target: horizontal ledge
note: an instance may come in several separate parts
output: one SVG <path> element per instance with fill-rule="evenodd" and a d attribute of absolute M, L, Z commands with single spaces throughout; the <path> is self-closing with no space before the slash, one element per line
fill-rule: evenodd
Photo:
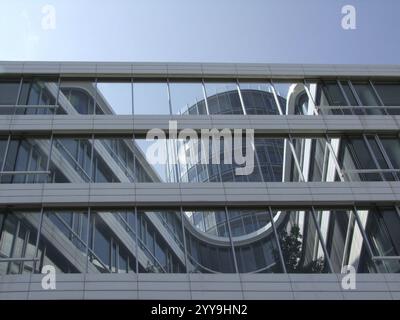
<path fill-rule="evenodd" d="M 98 183 L 86 184 L 82 183 L 26 184 L 0 184 L 0 206 L 26 207 L 33 206 L 51 206 L 58 207 L 89 206 L 121 207 L 126 206 L 171 207 L 186 206 L 207 207 L 228 205 L 245 207 L 268 206 L 295 207 L 312 206 L 344 206 L 378 204 L 392 204 L 400 202 L 400 182 L 385 182 L 308 182 L 232 183 Z"/>
<path fill-rule="evenodd" d="M 299 115 L 228 115 L 196 116 L 141 115 L 24 115 L 0 115 L 0 133 L 7 133 L 11 132 L 68 134 L 79 133 L 134 134 L 141 135 L 156 127 L 168 132 L 170 121 L 176 121 L 178 131 L 188 128 L 198 131 L 211 128 L 221 129 L 225 128 L 234 129 L 254 129 L 255 134 L 317 134 L 335 134 L 357 132 L 368 132 L 375 133 L 396 132 L 400 131 L 400 116 L 388 115 L 373 116 L 367 115 L 348 115 L 344 116 L 332 115 L 309 116 Z"/>
<path fill-rule="evenodd" d="M 274 77 L 279 78 L 284 77 L 293 78 L 323 76 L 335 77 L 342 76 L 377 76 L 392 77 L 400 75 L 400 65 L 374 65 L 370 64 L 366 65 L 356 64 L 299 64 L 259 63 L 215 63 L 161 62 L 45 62 L 20 61 L 0 61 L 0 68 L 2 74 L 23 74 L 27 75 L 50 74 L 60 74 L 64 76 L 92 75 L 99 76 L 117 76 L 128 77 L 135 76 L 184 77 L 214 77 L 218 76 L 227 77 L 252 77 L 257 78 Z"/>

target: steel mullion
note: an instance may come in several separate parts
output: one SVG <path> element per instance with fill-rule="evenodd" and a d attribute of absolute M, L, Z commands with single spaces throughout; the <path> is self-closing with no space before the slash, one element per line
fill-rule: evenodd
<path fill-rule="evenodd" d="M 225 208 L 224 206 L 226 220 L 228 228 L 228 234 L 232 252 L 233 256 L 232 257 L 234 262 L 234 266 L 236 273 L 239 273 L 239 269 L 238 267 L 237 260 L 235 252 L 235 249 L 232 237 L 233 237 L 232 234 L 230 225 L 230 221 L 228 213 L 228 209 L 226 205 Z"/>
<path fill-rule="evenodd" d="M 370 154 L 373 159 L 373 161 L 377 169 L 383 169 L 380 166 L 378 161 L 373 151 L 365 134 L 362 135 L 365 145 L 366 143 L 367 148 L 370 153 Z M 381 176 L 382 181 L 386 181 L 386 180 L 382 172 L 379 172 L 380 178 Z"/>
<path fill-rule="evenodd" d="M 330 270 L 331 273 L 334 273 L 334 270 L 329 254 L 325 244 L 325 240 L 324 240 L 320 226 L 316 219 L 314 206 L 312 206 L 311 209 L 311 215 L 317 231 L 320 244 L 322 247 L 325 257 L 326 261 L 328 262 L 328 266 Z"/>
<path fill-rule="evenodd" d="M 271 222 L 273 232 L 274 236 L 277 246 L 280 260 L 283 272 L 283 273 L 287 273 L 287 271 L 284 259 L 283 254 L 280 243 L 279 238 L 275 224 L 274 219 L 272 212 L 272 210 L 270 206 L 268 206 L 268 210 Z"/>

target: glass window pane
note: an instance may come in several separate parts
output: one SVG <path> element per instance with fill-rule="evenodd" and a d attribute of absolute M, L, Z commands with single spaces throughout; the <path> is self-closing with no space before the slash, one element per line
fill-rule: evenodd
<path fill-rule="evenodd" d="M 362 105 L 365 106 L 379 106 L 381 105 L 373 89 L 369 83 L 359 82 L 353 82 L 353 86 L 358 95 Z M 366 114 L 384 114 L 384 110 L 381 108 L 366 108 L 365 110 Z"/>
<path fill-rule="evenodd" d="M 256 166 L 253 172 L 249 177 L 249 181 L 254 181 L 279 182 L 283 182 L 283 165 L 284 143 L 284 139 L 282 138 L 270 139 L 272 138 L 255 138 L 255 146 L 257 154 L 257 159 Z M 260 168 L 263 178 L 259 178 L 255 176 L 258 172 Z M 255 177 L 255 180 L 250 178 Z"/>
<path fill-rule="evenodd" d="M 374 82 L 374 86 L 378 93 L 385 106 L 400 106 L 400 83 L 396 82 Z M 396 115 L 400 114 L 400 108 L 387 108 L 387 112 L 390 114 L 396 114 Z"/>
<path fill-rule="evenodd" d="M 168 88 L 166 82 L 159 83 L 143 82 L 136 82 L 133 84 L 134 100 L 134 114 L 161 114 L 170 114 L 168 95 Z"/>
<path fill-rule="evenodd" d="M 1 79 L 0 82 L 0 114 L 14 114 L 15 109 L 14 106 L 17 102 L 17 98 L 20 84 L 20 80 L 18 79 Z"/>
<path fill-rule="evenodd" d="M 38 234 L 40 219 L 40 211 L 11 210 L 7 209 L 0 210 L 0 258 L 34 258 L 36 253 L 36 245 Z M 34 262 L 33 261 L 24 261 L 0 262 L 0 275 L 9 274 L 14 274 L 31 273 L 34 268 Z"/>
<path fill-rule="evenodd" d="M 263 273 L 279 273 L 283 272 L 281 263 L 279 257 L 279 253 L 275 236 L 270 219 L 269 212 L 261 209 L 236 209 L 230 208 L 228 211 L 229 221 L 232 234 L 232 239 L 235 250 L 235 255 L 237 260 L 238 268 L 240 273 L 256 272 Z M 279 215 L 275 216 L 276 221 Z"/>
<path fill-rule="evenodd" d="M 273 83 L 278 99 L 283 114 L 312 114 L 313 110 L 311 110 L 308 97 L 305 87 L 304 83 L 298 82 L 289 83 L 277 81 L 274 81 Z"/>
<path fill-rule="evenodd" d="M 201 82 L 176 82 L 172 81 L 169 84 L 171 98 L 172 110 L 172 114 L 183 114 L 198 115 L 207 114 L 202 84 Z"/>
<path fill-rule="evenodd" d="M 134 163 L 134 158 L 135 146 L 133 140 L 128 138 L 99 138 L 101 137 L 95 139 L 95 146 L 99 156 L 103 155 L 102 159 L 107 162 L 113 174 L 119 181 L 124 182 L 135 182 Z M 102 163 L 103 162 L 98 162 L 98 165 Z M 96 173 L 99 175 L 100 173 Z"/>
<path fill-rule="evenodd" d="M 322 236 L 335 273 L 342 273 L 345 266 L 350 266 L 354 267 L 357 273 L 372 273 L 377 272 L 369 254 L 361 232 L 355 218 L 353 211 L 349 209 L 322 209 L 316 211 L 316 218 L 321 230 Z"/>
<path fill-rule="evenodd" d="M 273 93 L 272 85 L 269 83 L 242 82 L 242 80 L 239 84 L 241 92 L 245 109 L 247 114 L 279 114 L 279 113 Z"/>
<path fill-rule="evenodd" d="M 377 173 L 368 172 L 361 170 L 368 169 L 377 169 L 376 165 L 365 143 L 364 139 L 360 138 L 353 137 L 351 138 L 342 138 L 339 151 L 339 155 L 338 160 L 341 168 L 350 176 L 351 180 L 360 181 L 378 181 L 382 180 L 381 176 Z"/>
<path fill-rule="evenodd" d="M 48 175 L 46 171 L 50 147 L 50 139 L 38 137 L 39 138 L 22 139 L 11 137 L 4 165 L 4 171 L 7 173 L 2 173 L 1 179 L 1 183 L 42 183 L 48 180 Z M 34 173 L 39 170 L 41 172 Z"/>
<path fill-rule="evenodd" d="M 100 114 L 133 115 L 132 102 L 132 85 L 130 81 L 126 82 L 120 82 L 116 81 L 99 79 L 97 83 L 97 90 L 96 101 L 98 106 L 101 110 Z"/>
<path fill-rule="evenodd" d="M 380 208 L 358 208 L 357 212 L 360 218 L 361 223 L 364 229 L 375 256 L 400 256 L 400 237 L 398 231 L 400 227 L 400 218 L 394 207 L 382 207 Z M 381 260 L 378 264 L 379 272 L 383 272 L 396 273 L 400 272 L 400 260 Z"/>
<path fill-rule="evenodd" d="M 212 114 L 243 114 L 243 110 L 241 104 L 237 86 L 234 82 L 230 83 L 217 82 L 205 81 L 205 87 L 207 98 L 209 113 Z"/>
<path fill-rule="evenodd" d="M 56 103 L 58 92 L 58 79 L 54 78 L 52 79 L 24 79 L 16 111 L 17 114 L 54 114 L 57 109 Z M 30 107 L 22 107 L 22 105 L 26 105 Z"/>
<path fill-rule="evenodd" d="M 187 253 L 189 273 L 235 273 L 233 254 L 227 227 L 226 220 L 225 210 L 217 210 L 184 210 L 185 235 L 186 239 Z"/>
<path fill-rule="evenodd" d="M 279 240 L 287 272 L 290 273 L 325 273 L 329 272 L 329 268 L 318 234 L 316 227 L 311 216 L 311 210 L 304 210 L 294 211 L 273 209 L 273 215 L 279 214 L 279 218 L 276 222 L 276 226 Z"/>
<path fill-rule="evenodd" d="M 60 107 L 58 113 L 75 114 L 94 114 L 95 112 L 96 84 L 95 79 L 83 79 L 75 81 L 71 80 L 63 79 L 62 78 L 60 86 L 59 105 Z M 100 113 L 100 108 L 96 106 L 96 113 Z"/>
<path fill-rule="evenodd" d="M 136 272 L 135 218 L 134 210 L 122 209 L 104 210 L 91 210 L 89 250 L 89 260 L 88 273 L 123 273 Z"/>
<path fill-rule="evenodd" d="M 400 142 L 398 138 L 381 137 L 380 140 L 390 160 L 390 161 L 394 168 L 399 169 L 400 169 Z"/>
<path fill-rule="evenodd" d="M 57 272 L 62 273 L 85 273 L 87 260 L 86 255 L 88 235 L 88 215 L 86 210 L 60 210 L 46 209 L 44 212 L 40 238 L 38 255 L 40 263 L 38 263 L 36 272 L 40 273 L 43 266 L 49 264 L 55 267 Z"/>
<path fill-rule="evenodd" d="M 181 212 L 172 210 L 166 211 L 138 210 L 138 254 L 141 259 L 139 259 L 139 272 L 152 273 L 182 273 L 186 272 L 185 263 L 185 255 L 181 216 Z"/>
<path fill-rule="evenodd" d="M 92 138 L 67 138 L 61 137 L 57 138 L 55 137 L 54 139 L 51 158 L 51 163 L 53 167 L 61 169 L 63 176 L 57 175 L 51 180 L 55 182 L 72 182 L 76 183 L 83 182 L 88 182 L 91 180 Z"/>

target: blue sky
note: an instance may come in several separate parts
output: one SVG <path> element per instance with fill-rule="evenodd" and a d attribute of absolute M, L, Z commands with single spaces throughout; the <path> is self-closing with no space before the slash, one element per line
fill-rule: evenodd
<path fill-rule="evenodd" d="M 82 1 L 62 0 L 0 0 L 0 60 L 117 61 L 156 61 L 233 62 L 300 63 L 361 63 L 400 64 L 400 0 L 208 0 L 195 1 L 185 0 L 106 0 L 86 0 Z M 341 26 L 341 7 L 347 4 L 356 7 L 357 30 L 344 30 Z M 43 17 L 42 9 L 47 3 L 56 9 L 56 29 L 44 30 L 41 24 Z"/>

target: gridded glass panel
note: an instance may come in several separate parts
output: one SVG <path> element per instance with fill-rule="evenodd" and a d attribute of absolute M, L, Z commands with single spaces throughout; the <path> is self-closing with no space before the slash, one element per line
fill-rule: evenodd
<path fill-rule="evenodd" d="M 16 114 L 53 114 L 57 111 L 57 107 L 56 103 L 58 96 L 58 80 L 54 78 L 55 79 L 24 79 L 21 90 L 16 110 Z"/>
<path fill-rule="evenodd" d="M 77 210 L 73 209 L 67 210 L 60 210 L 46 209 L 44 212 L 40 236 L 38 255 L 39 261 L 36 266 L 36 272 L 40 273 L 44 265 L 51 265 L 56 268 L 56 272 L 65 273 L 85 273 L 87 258 L 86 258 L 88 235 L 88 215 L 87 210 Z"/>
<path fill-rule="evenodd" d="M 244 106 L 247 114 L 279 114 L 278 107 L 277 108 L 275 97 L 274 97 L 272 85 L 268 83 L 244 82 L 240 82 L 239 86 L 240 88 Z M 280 98 L 284 105 L 284 100 L 281 96 Z"/>
<path fill-rule="evenodd" d="M 309 109 L 309 104 L 311 108 L 305 87 L 304 83 L 298 83 L 294 82 L 290 83 L 275 81 L 273 83 L 283 115 L 284 114 L 312 114 L 313 110 Z"/>
<path fill-rule="evenodd" d="M 356 181 L 379 181 L 383 178 L 377 173 L 368 171 L 369 169 L 376 170 L 377 166 L 367 145 L 362 137 L 353 137 L 349 138 L 342 138 L 341 140 L 338 159 L 340 166 L 350 178 L 351 180 Z"/>
<path fill-rule="evenodd" d="M 239 209 L 229 208 L 228 214 L 233 243 L 239 272 L 242 273 L 254 272 L 265 273 L 278 273 L 283 272 L 281 263 L 279 257 L 279 252 L 274 232 L 272 226 L 269 212 L 261 209 Z M 275 218 L 279 218 L 279 214 Z"/>
<path fill-rule="evenodd" d="M 108 182 L 129 182 L 129 178 L 120 170 L 122 169 L 120 165 L 112 155 L 109 149 L 106 149 L 105 145 L 100 140 L 96 139 L 94 141 L 93 153 L 92 176 L 92 181 L 97 183 Z"/>
<path fill-rule="evenodd" d="M 312 90 L 311 94 L 314 94 L 316 105 L 319 106 L 323 114 L 352 114 L 351 109 L 341 108 L 328 108 L 331 107 L 338 106 L 336 107 L 349 106 L 345 96 L 345 90 L 351 91 L 346 82 L 341 82 L 342 86 L 339 86 L 338 81 L 322 81 L 317 84 L 317 86 Z"/>
<path fill-rule="evenodd" d="M 202 83 L 200 82 L 181 82 L 171 81 L 169 85 L 171 99 L 172 111 L 173 114 L 194 115 L 202 115 L 207 114 L 205 100 Z"/>
<path fill-rule="evenodd" d="M 373 84 L 378 93 L 380 98 L 385 106 L 394 106 L 399 107 L 399 108 L 388 108 L 386 109 L 389 114 L 393 114 L 397 115 L 400 114 L 400 82 L 374 82 Z"/>
<path fill-rule="evenodd" d="M 203 211 L 197 210 L 184 210 L 184 219 L 188 266 L 188 271 L 192 273 L 235 273 L 235 271 L 232 248 L 227 227 L 225 211 L 220 209 Z"/>
<path fill-rule="evenodd" d="M 390 256 L 395 257 L 400 257 L 400 237 L 399 233 L 400 227 L 400 216 L 394 207 L 381 207 L 379 208 L 357 208 L 357 212 L 360 218 L 361 223 L 364 229 L 375 256 L 386 257 Z M 379 272 L 383 272 L 396 273 L 400 272 L 400 259 L 396 260 L 381 260 L 378 264 Z"/>
<path fill-rule="evenodd" d="M 170 113 L 167 82 L 161 82 L 158 83 L 154 82 L 134 82 L 133 86 L 134 98 L 134 114 L 160 114 L 158 115 L 166 114 L 170 114 Z"/>
<path fill-rule="evenodd" d="M 284 138 L 269 139 L 271 138 L 255 138 L 255 147 L 257 156 L 256 161 L 257 167 L 254 168 L 253 176 L 260 170 L 262 174 L 262 178 L 260 179 L 257 178 L 249 181 L 283 182 L 283 165 L 284 143 Z"/>
<path fill-rule="evenodd" d="M 4 170 L 1 174 L 1 183 L 42 183 L 48 180 L 48 174 L 46 170 L 50 147 L 50 139 L 41 137 L 28 139 L 12 137 L 9 144 L 4 164 Z"/>
<path fill-rule="evenodd" d="M 23 258 L 28 260 L 22 261 L 16 261 L 0 262 L 0 275 L 9 274 L 14 274 L 31 273 L 34 267 L 34 263 L 33 259 L 36 253 L 36 245 L 38 234 L 40 219 L 40 211 L 28 211 L 4 209 L 0 211 L 0 258 L 4 259 L 11 258 Z"/>
<path fill-rule="evenodd" d="M 392 166 L 397 169 L 400 169 L 400 142 L 399 138 L 393 137 L 394 138 L 388 137 L 380 137 L 380 140 L 389 159 Z"/>
<path fill-rule="evenodd" d="M 290 273 L 325 273 L 329 272 L 329 266 L 325 256 L 321 242 L 319 238 L 315 223 L 313 221 L 310 210 L 301 210 L 295 211 L 274 209 L 273 212 L 274 215 L 280 214 L 279 218 L 276 222 L 276 227 L 281 248 L 287 272 Z"/>
<path fill-rule="evenodd" d="M 18 95 L 20 84 L 20 79 L 1 79 L 0 82 L 0 114 L 14 114 L 15 110 L 15 107 L 14 107 L 17 102 Z"/>
<path fill-rule="evenodd" d="M 330 152 L 326 140 L 322 138 L 293 138 L 292 140 L 294 148 L 300 167 L 303 176 L 306 181 L 335 181 L 336 175 L 336 168 L 333 155 Z M 291 152 L 286 153 L 287 160 L 286 164 L 290 167 L 290 176 L 289 181 L 300 181 L 299 173 Z"/>
<path fill-rule="evenodd" d="M 138 210 L 138 244 L 139 272 L 150 273 L 182 273 L 186 272 L 185 263 L 185 255 L 183 235 L 181 216 L 180 211 L 176 211 L 172 210 L 168 211 Z"/>
<path fill-rule="evenodd" d="M 101 111 L 95 113 L 102 114 L 131 115 L 133 114 L 132 99 L 132 85 L 130 81 L 125 82 L 121 82 L 109 80 L 102 80 L 98 79 L 97 85 L 96 100 L 98 107 Z"/>
<path fill-rule="evenodd" d="M 177 178 L 176 173 L 177 162 L 175 161 L 176 153 L 176 148 L 174 148 L 174 141 L 167 139 L 135 139 L 135 143 L 137 147 L 136 168 L 140 167 L 144 171 L 142 175 L 138 176 L 138 182 L 175 182 Z"/>
<path fill-rule="evenodd" d="M 96 83 L 94 79 L 83 79 L 75 81 L 63 79 L 60 84 L 59 105 L 60 107 L 57 113 L 76 114 L 103 114 L 102 109 L 98 106 L 96 106 Z"/>
<path fill-rule="evenodd" d="M 92 209 L 90 215 L 89 253 L 89 260 L 88 273 L 127 273 L 136 271 L 136 247 L 135 240 L 136 224 L 134 210 L 121 209 L 105 210 L 98 210 Z"/>
<path fill-rule="evenodd" d="M 84 182 L 89 182 L 91 178 L 92 143 L 92 139 L 88 138 L 67 138 L 61 137 L 59 138 L 54 138 L 51 158 L 51 162 L 54 167 L 61 168 L 64 178 L 57 176 L 55 177 L 54 182 L 71 182 L 75 183 Z"/>
<path fill-rule="evenodd" d="M 381 105 L 370 83 L 366 82 L 352 82 L 354 88 L 360 100 L 361 105 L 366 106 L 379 106 Z M 368 114 L 385 114 L 385 111 L 381 108 L 365 108 L 365 113 Z"/>
<path fill-rule="evenodd" d="M 321 231 L 324 242 L 335 273 L 344 273 L 348 266 L 354 267 L 357 273 L 374 273 L 376 269 L 367 249 L 364 239 L 355 218 L 353 211 L 349 209 L 320 209 L 316 211 L 316 218 Z"/>
<path fill-rule="evenodd" d="M 95 146 L 98 151 L 98 154 L 102 154 L 104 159 L 109 165 L 112 171 L 119 181 L 124 182 L 135 182 L 135 176 L 134 169 L 135 165 L 134 162 L 135 146 L 133 140 L 128 138 L 99 138 L 101 137 L 95 139 Z"/>
<path fill-rule="evenodd" d="M 243 114 L 243 111 L 239 95 L 237 84 L 233 83 L 223 82 L 216 82 L 206 81 L 205 84 L 206 96 L 207 94 L 208 109 L 210 114 Z"/>

